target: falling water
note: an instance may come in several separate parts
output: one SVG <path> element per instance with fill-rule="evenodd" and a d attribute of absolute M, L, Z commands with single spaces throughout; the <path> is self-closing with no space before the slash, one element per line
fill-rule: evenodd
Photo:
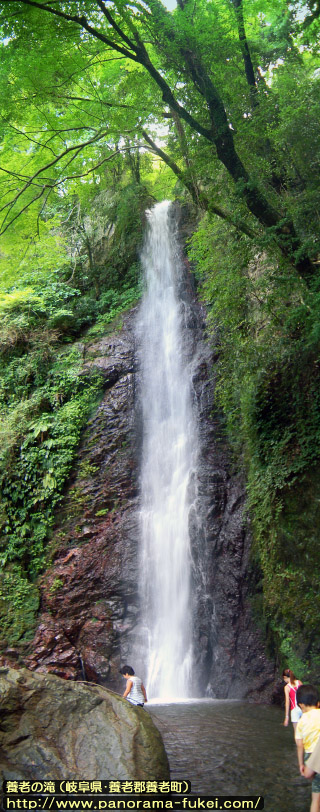
<path fill-rule="evenodd" d="M 141 582 L 142 601 L 148 652 L 146 656 L 148 663 L 147 689 L 150 696 L 165 699 L 190 697 L 190 684 L 192 657 L 192 639 L 190 593 L 190 551 L 188 525 L 190 506 L 190 484 L 197 454 L 196 427 L 192 408 L 188 362 L 185 357 L 184 322 L 185 307 L 178 294 L 181 284 L 182 266 L 177 245 L 170 225 L 171 219 L 168 215 L 170 203 L 165 200 L 148 212 L 149 227 L 142 258 L 145 276 L 146 290 L 140 313 L 139 337 L 141 350 L 143 439 L 141 483 L 141 525 L 142 547 Z"/>

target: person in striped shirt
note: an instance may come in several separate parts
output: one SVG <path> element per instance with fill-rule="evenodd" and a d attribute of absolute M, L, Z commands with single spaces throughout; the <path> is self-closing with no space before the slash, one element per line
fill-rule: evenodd
<path fill-rule="evenodd" d="M 128 701 L 137 706 L 143 707 L 147 701 L 147 697 L 145 688 L 140 678 L 135 675 L 133 668 L 129 665 L 124 665 L 119 671 L 126 680 L 126 688 L 123 694 L 123 697 L 128 699 Z"/>

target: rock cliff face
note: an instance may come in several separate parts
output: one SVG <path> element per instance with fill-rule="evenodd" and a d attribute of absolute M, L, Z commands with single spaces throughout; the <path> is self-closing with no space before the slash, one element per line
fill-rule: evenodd
<path fill-rule="evenodd" d="M 123 687 L 118 673 L 120 662 L 131 662 L 143 678 L 144 666 L 139 649 L 140 627 L 138 588 L 139 548 L 137 513 L 139 506 L 139 437 L 141 429 L 137 393 L 139 386 L 139 370 L 135 369 L 135 314 L 134 310 L 124 318 L 121 329 L 86 349 L 83 376 L 92 365 L 101 371 L 105 386 L 105 394 L 83 437 L 76 464 L 57 522 L 52 544 L 52 565 L 41 579 L 41 609 L 38 627 L 27 662 L 29 668 L 56 674 L 72 680 L 84 677 L 117 690 Z M 214 400 L 214 350 L 205 339 L 204 314 L 195 297 L 191 274 L 186 262 L 186 273 L 181 289 L 186 328 L 186 351 L 192 370 L 194 401 L 199 416 L 200 434 L 199 474 L 194 486 L 194 506 L 190 516 L 190 532 L 193 562 L 193 599 L 195 670 L 194 690 L 195 694 L 222 697 L 269 697 L 275 670 L 265 656 L 263 643 L 253 621 L 248 600 L 250 536 L 243 514 L 245 491 L 242 477 L 232 470 L 220 416 L 212 412 Z"/>
<path fill-rule="evenodd" d="M 149 714 L 141 708 L 134 708 L 125 700 L 101 687 L 67 682 L 51 675 L 32 674 L 27 669 L 15 670 L 0 668 L 0 717 L 1 721 L 0 742 L 0 776 L 2 780 L 13 779 L 47 780 L 76 779 L 88 780 L 97 779 L 167 779 L 169 775 L 168 763 L 161 737 Z"/>
<path fill-rule="evenodd" d="M 254 624 L 250 604 L 250 592 L 254 587 L 252 569 L 250 565 L 250 532 L 248 520 L 244 517 L 245 497 L 245 483 L 242 475 L 233 468 L 223 431 L 221 416 L 213 411 L 214 397 L 214 378 L 212 374 L 212 353 L 203 338 L 199 337 L 198 348 L 200 364 L 196 368 L 193 382 L 200 420 L 200 458 L 197 497 L 194 511 L 190 518 L 190 529 L 193 557 L 194 626 L 196 632 L 195 649 L 197 662 L 198 682 L 201 693 L 218 698 L 231 697 L 235 698 L 248 697 L 257 700 L 271 696 L 274 677 L 274 667 L 267 659 L 260 633 Z"/>
<path fill-rule="evenodd" d="M 138 496 L 134 422 L 135 409 L 134 364 L 134 332 L 135 312 L 130 312 L 118 332 L 87 348 L 83 373 L 93 366 L 99 370 L 104 380 L 105 394 L 83 437 L 76 466 L 67 491 L 52 542 L 53 565 L 41 579 L 41 607 L 40 622 L 27 663 L 30 668 L 47 671 L 71 679 L 81 677 L 119 689 L 123 686 L 118 673 L 121 658 L 125 655 L 127 633 L 135 626 L 138 609 L 137 583 L 138 545 L 136 516 Z"/>

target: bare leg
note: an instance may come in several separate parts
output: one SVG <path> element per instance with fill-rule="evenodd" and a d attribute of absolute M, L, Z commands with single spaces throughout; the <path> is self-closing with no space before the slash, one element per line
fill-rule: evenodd
<path fill-rule="evenodd" d="M 310 812 L 320 812 L 320 793 L 318 793 L 312 792 L 312 797 L 311 801 Z"/>

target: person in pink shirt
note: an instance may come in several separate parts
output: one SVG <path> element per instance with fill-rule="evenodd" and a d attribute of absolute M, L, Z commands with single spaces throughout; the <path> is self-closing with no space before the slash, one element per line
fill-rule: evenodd
<path fill-rule="evenodd" d="M 294 732 L 299 719 L 303 713 L 297 704 L 296 699 L 296 694 L 298 687 L 303 683 L 298 679 L 296 678 L 292 670 L 288 668 L 283 670 L 282 677 L 286 684 L 284 689 L 285 697 L 285 715 L 284 726 L 288 726 L 289 722 L 289 711 L 290 713 L 291 721 L 293 725 Z"/>

